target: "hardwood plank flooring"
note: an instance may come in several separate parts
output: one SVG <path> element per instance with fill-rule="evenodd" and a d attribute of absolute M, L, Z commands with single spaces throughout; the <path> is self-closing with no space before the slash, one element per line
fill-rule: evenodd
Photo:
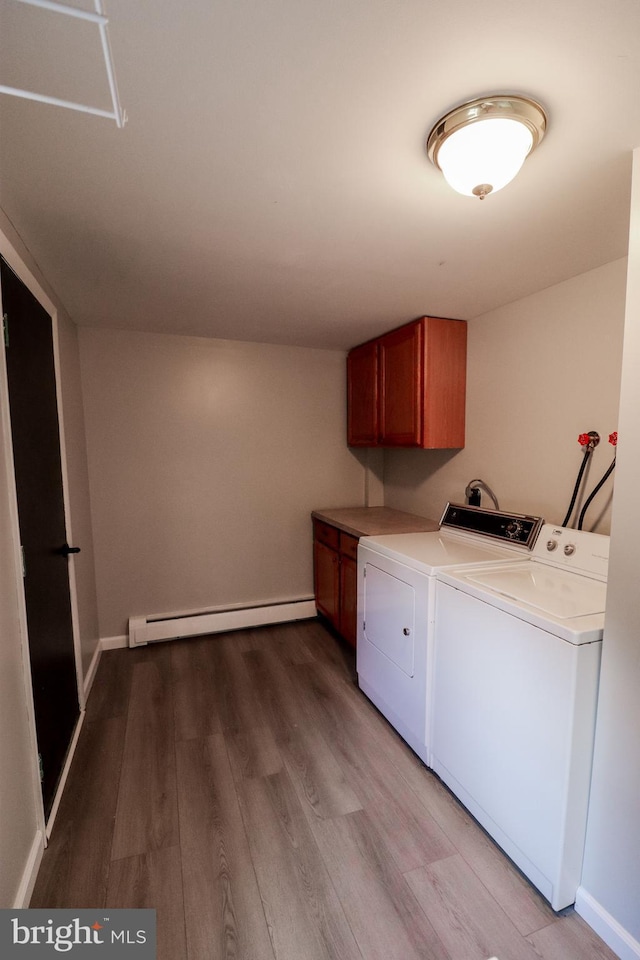
<path fill-rule="evenodd" d="M 315 843 L 296 792 L 287 773 L 283 771 L 270 777 L 244 781 L 239 788 L 242 810 L 275 955 L 280 960 L 360 960 L 360 954 L 318 847 Z"/>
<path fill-rule="evenodd" d="M 167 648 L 158 650 L 158 661 L 150 659 L 133 665 L 130 698 L 111 859 L 116 860 L 179 844 L 175 758 L 175 744 L 173 702 L 170 678 L 166 674 L 169 652 Z"/>
<path fill-rule="evenodd" d="M 158 919 L 158 957 L 164 960 L 454 960 L 615 960 L 614 954 L 572 910 L 556 914 L 443 785 L 414 755 L 355 685 L 354 652 L 315 620 L 103 653 L 87 707 L 87 714 L 65 792 L 30 904 L 35 907 L 156 907 Z"/>
<path fill-rule="evenodd" d="M 341 692 L 322 671 L 305 666 L 299 670 L 299 683 L 307 686 L 307 702 L 315 708 L 314 714 L 315 722 L 341 761 L 357 795 L 363 798 L 370 817 L 376 824 L 398 866 L 403 872 L 456 852 L 448 837 L 408 785 L 380 748 L 378 727 L 369 724 L 351 705 L 361 706 L 365 698 L 360 695 L 354 700 L 352 684 Z M 394 732 L 394 746 L 396 751 L 410 750 Z"/>
<path fill-rule="evenodd" d="M 144 648 L 140 650 L 129 650 L 131 656 L 125 657 L 122 651 L 113 651 L 113 656 L 102 655 L 99 666 L 100 682 L 92 685 L 91 693 L 86 706 L 86 722 L 107 719 L 118 716 L 126 716 L 128 710 L 132 672 L 131 667 L 134 660 L 139 660 Z"/>
<path fill-rule="evenodd" d="M 177 744 L 178 792 L 188 953 L 190 960 L 205 960 L 209 958 L 250 957 L 254 960 L 273 960 L 273 953 L 258 886 L 223 736 L 217 735 L 204 740 L 192 740 Z"/>
<path fill-rule="evenodd" d="M 61 801 L 58 815 L 64 820 L 75 819 L 77 815 L 108 824 L 116 815 L 120 774 L 123 759 L 126 725 L 126 716 L 116 716 L 102 721 L 85 721 L 74 759 L 74 774 L 69 780 Z"/>
<path fill-rule="evenodd" d="M 465 957 L 469 960 L 486 960 L 487 956 L 507 957 L 511 960 L 537 960 L 535 950 L 519 933 L 496 901 L 460 855 L 455 855 L 409 873 L 406 880 L 452 957 Z"/>
<path fill-rule="evenodd" d="M 111 847 L 124 745 L 126 716 L 114 716 L 104 720 L 85 720 L 50 842 L 45 855 L 48 864 L 55 865 L 55 870 L 41 870 L 31 901 L 33 907 L 61 907 L 71 904 L 80 908 L 100 907 L 104 904 L 108 882 Z"/>
<path fill-rule="evenodd" d="M 102 822 L 83 816 L 81 812 L 78 818 L 64 820 L 58 816 L 43 861 L 30 902 L 30 907 L 55 909 L 68 907 L 81 908 L 98 908 L 105 905 L 110 868 L 110 854 L 112 831 Z"/>
<path fill-rule="evenodd" d="M 386 849 L 384 841 L 363 810 L 347 816 L 313 824 L 312 829 L 333 880 L 363 956 L 375 960 L 447 960 L 450 956 L 408 887 L 393 858 Z"/>
<path fill-rule="evenodd" d="M 207 641 L 198 637 L 193 639 L 192 645 L 176 644 L 171 646 L 171 669 L 173 689 L 175 736 L 176 741 L 187 740 L 220 732 L 221 727 L 215 695 L 214 665 L 207 649 Z"/>
<path fill-rule="evenodd" d="M 598 960 L 611 960 L 612 953 L 583 919 L 574 913 L 570 914 L 542 929 L 527 938 L 534 946 L 540 956 L 547 960 L 564 960 L 568 956 L 578 956 Z"/>
<path fill-rule="evenodd" d="M 264 714 L 273 730 L 276 741 L 301 802 L 308 804 L 316 816 L 323 818 L 345 814 L 361 808 L 361 804 L 342 768 L 306 708 L 305 698 L 298 695 L 297 677 L 290 675 L 285 664 L 278 660 L 277 654 L 265 651 L 254 651 L 244 655 L 254 688 L 258 693 Z"/>
<path fill-rule="evenodd" d="M 172 846 L 112 862 L 110 872 L 105 908 L 156 908 L 157 960 L 187 960 L 180 846 Z"/>
<path fill-rule="evenodd" d="M 513 864 L 478 826 L 472 817 L 435 776 L 425 777 L 425 767 L 419 759 L 402 741 L 385 719 L 365 697 L 361 699 L 355 712 L 353 696 L 346 688 L 336 687 L 322 667 L 306 674 L 305 678 L 316 699 L 322 704 L 326 715 L 332 717 L 334 742 L 341 744 L 342 730 L 350 731 L 357 720 L 369 729 L 369 738 L 373 743 L 375 752 L 384 754 L 384 764 L 390 764 L 397 770 L 395 784 L 406 784 L 451 843 L 431 857 L 428 851 L 428 841 L 438 842 L 438 837 L 433 835 L 433 829 L 422 823 L 422 837 L 413 848 L 414 857 L 420 847 L 424 848 L 421 862 L 426 863 L 459 850 L 504 909 L 522 934 L 530 933 L 550 923 L 555 915 L 548 904 L 538 894 Z M 400 848 L 406 844 L 408 835 L 406 829 L 400 833 L 393 831 L 393 837 Z M 414 807 L 409 792 L 405 810 Z M 389 816 L 390 804 L 381 804 L 381 809 Z M 414 869 L 415 863 L 405 865 L 405 869 Z M 367 735 L 361 734 L 360 743 Z"/>

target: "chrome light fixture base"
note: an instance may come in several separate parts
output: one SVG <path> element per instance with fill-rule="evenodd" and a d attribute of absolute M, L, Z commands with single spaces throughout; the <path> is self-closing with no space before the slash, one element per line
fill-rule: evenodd
<path fill-rule="evenodd" d="M 453 184 L 440 160 L 440 153 L 445 143 L 456 134 L 473 125 L 489 120 L 516 121 L 510 125 L 515 128 L 520 123 L 530 135 L 530 144 L 521 149 L 521 157 L 519 163 L 515 163 L 513 172 L 494 189 L 499 189 L 515 176 L 526 156 L 534 150 L 544 137 L 547 126 L 547 117 L 541 105 L 532 99 L 515 95 L 501 95 L 473 99 L 458 106 L 439 119 L 430 132 L 426 144 L 428 156 L 432 163 L 441 170 L 454 188 L 461 192 L 483 198 L 495 188 L 493 182 L 484 182 L 482 176 L 478 182 L 461 189 Z M 470 155 L 468 160 L 475 160 L 474 156 Z"/>

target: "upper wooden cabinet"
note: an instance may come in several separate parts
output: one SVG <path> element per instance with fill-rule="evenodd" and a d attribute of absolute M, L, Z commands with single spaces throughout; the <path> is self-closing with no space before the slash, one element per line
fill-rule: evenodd
<path fill-rule="evenodd" d="M 463 448 L 465 438 L 466 346 L 467 325 L 465 321 L 423 317 L 351 350 L 347 359 L 348 397 L 348 444 L 354 446 L 374 446 L 440 448 Z"/>
<path fill-rule="evenodd" d="M 377 444 L 379 435 L 378 368 L 378 348 L 377 341 L 370 341 L 352 349 L 347 357 L 347 375 L 348 443 L 371 446 Z M 351 440 L 352 436 L 357 439 Z"/>

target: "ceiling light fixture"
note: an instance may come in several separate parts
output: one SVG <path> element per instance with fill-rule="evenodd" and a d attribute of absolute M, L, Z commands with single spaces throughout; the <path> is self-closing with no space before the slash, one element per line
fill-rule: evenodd
<path fill-rule="evenodd" d="M 499 95 L 470 101 L 451 110 L 434 125 L 427 140 L 427 151 L 429 158 L 442 172 L 447 181 L 457 192 L 482 199 L 505 186 L 517 175 L 526 158 L 541 141 L 546 131 L 547 119 L 543 108 L 532 99 L 513 95 Z"/>

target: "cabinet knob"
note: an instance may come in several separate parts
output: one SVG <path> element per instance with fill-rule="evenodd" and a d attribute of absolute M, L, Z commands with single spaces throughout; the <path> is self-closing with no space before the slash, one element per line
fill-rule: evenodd
<path fill-rule="evenodd" d="M 403 633 L 405 636 L 409 636 L 411 633 L 411 632 L 410 628 L 406 627 L 404 628 L 403 629 Z"/>

